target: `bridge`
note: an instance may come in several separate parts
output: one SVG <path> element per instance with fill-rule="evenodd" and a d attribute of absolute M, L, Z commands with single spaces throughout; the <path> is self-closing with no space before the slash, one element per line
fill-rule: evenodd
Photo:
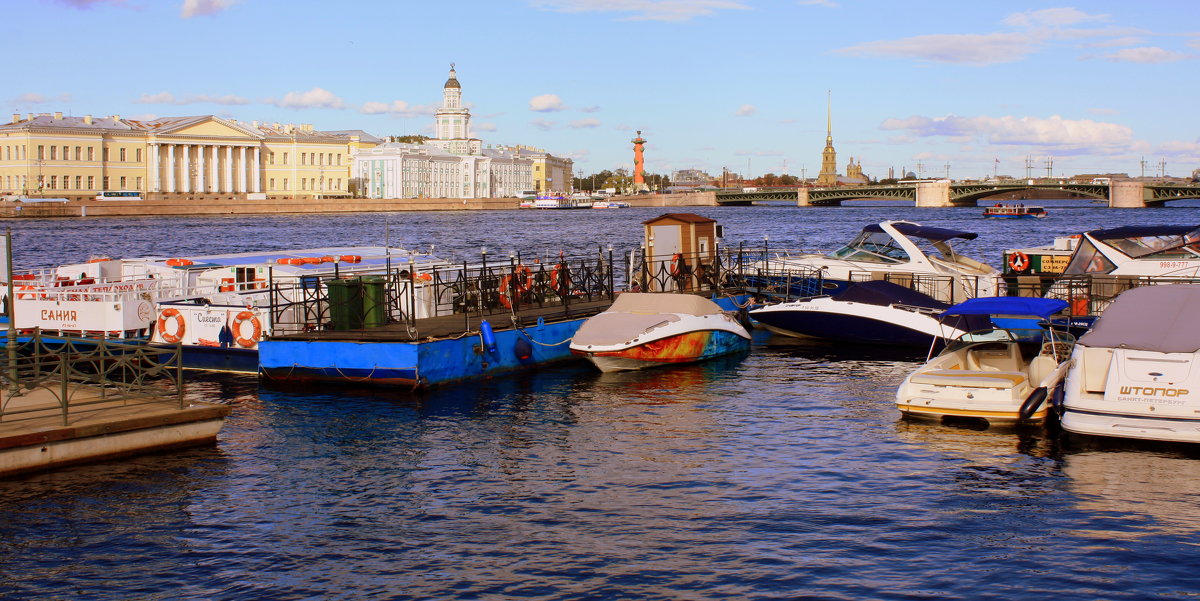
<path fill-rule="evenodd" d="M 1051 190 L 1106 201 L 1113 208 L 1135 208 L 1161 206 L 1169 200 L 1200 199 L 1200 185 L 1154 184 L 1131 180 L 1120 180 L 1110 183 L 1031 183 L 1027 182 L 967 183 L 954 183 L 947 180 L 931 180 L 880 186 L 845 186 L 826 188 L 779 189 L 748 192 L 716 192 L 717 203 L 721 205 L 748 205 L 758 201 L 785 201 L 796 202 L 798 206 L 840 206 L 844 201 L 865 200 L 909 200 L 919 207 L 975 206 L 980 199 L 1029 190 Z"/>

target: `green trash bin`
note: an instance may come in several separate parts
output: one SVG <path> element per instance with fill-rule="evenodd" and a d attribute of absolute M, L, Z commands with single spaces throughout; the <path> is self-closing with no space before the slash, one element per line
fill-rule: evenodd
<path fill-rule="evenodd" d="M 363 303 L 363 283 L 360 277 L 333 279 L 326 282 L 331 326 L 333 330 L 361 329 L 363 325 L 364 308 Z"/>
<path fill-rule="evenodd" d="M 386 278 L 379 276 L 362 276 L 363 296 L 363 327 L 369 328 L 381 326 L 386 324 L 388 315 L 386 300 Z"/>

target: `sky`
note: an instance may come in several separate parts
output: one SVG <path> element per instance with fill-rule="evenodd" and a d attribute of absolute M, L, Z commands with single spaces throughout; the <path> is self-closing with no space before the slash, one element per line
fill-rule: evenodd
<path fill-rule="evenodd" d="M 913 171 L 923 177 L 1062 176 L 1090 173 L 1187 176 L 1200 165 L 1200 131 L 1194 103 L 1200 93 L 1200 0 L 1167 0 L 1062 2 L 886 0 L 353 0 L 5 0 L 6 46 L 28 52 L 21 62 L 11 52 L 6 89 L 11 112 L 113 115 L 136 119 L 209 114 L 238 120 L 312 124 L 318 130 L 361 129 L 375 135 L 432 134 L 434 113 L 452 62 L 471 112 L 472 134 L 487 144 L 525 144 L 576 160 L 577 173 L 633 167 L 632 137 L 643 131 L 647 172 L 668 174 L 679 169 L 816 176 L 825 142 L 828 106 L 832 106 L 832 132 L 841 174 L 852 156 L 872 178 Z"/>

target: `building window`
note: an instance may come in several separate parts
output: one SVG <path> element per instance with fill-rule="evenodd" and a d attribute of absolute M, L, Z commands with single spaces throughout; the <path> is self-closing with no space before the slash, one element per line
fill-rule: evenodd
<path fill-rule="evenodd" d="M 282 183 L 282 189 L 284 190 L 288 190 L 289 188 L 289 182 L 287 178 L 283 178 Z M 286 159 L 286 153 L 284 153 L 285 157 Z"/>
<path fill-rule="evenodd" d="M 127 189 L 126 182 L 126 177 L 123 176 L 119 178 L 120 189 L 123 190 Z"/>
<path fill-rule="evenodd" d="M 138 147 L 135 151 L 135 159 L 138 163 L 143 161 L 142 154 L 142 149 Z"/>
<path fill-rule="evenodd" d="M 87 179 L 87 189 L 92 190 L 94 190 L 94 176 L 88 176 Z"/>
<path fill-rule="evenodd" d="M 102 148 L 102 161 L 104 162 L 108 162 L 109 160 L 109 149 L 107 148 Z"/>
<path fill-rule="evenodd" d="M 77 175 L 76 177 L 75 175 L 75 189 L 83 189 L 82 186 L 82 176 Z"/>
<path fill-rule="evenodd" d="M 307 180 L 303 178 L 301 180 L 301 190 L 306 190 Z"/>
<path fill-rule="evenodd" d="M 57 147 L 55 146 L 50 146 L 50 153 L 49 160 L 56 160 L 57 156 Z"/>
<path fill-rule="evenodd" d="M 119 151 L 119 161 L 124 162 L 125 162 L 127 158 L 126 155 L 126 149 L 124 148 L 120 148 Z"/>
<path fill-rule="evenodd" d="M 80 146 L 76 146 L 74 150 L 75 150 L 74 155 L 75 160 L 77 161 L 81 160 L 81 150 L 82 150 Z"/>
<path fill-rule="evenodd" d="M 282 153 L 282 164 L 287 166 L 288 162 L 288 154 L 289 153 L 286 152 Z M 284 186 L 286 189 L 286 182 Z"/>
<path fill-rule="evenodd" d="M 300 165 L 302 165 L 302 166 L 306 164 L 306 154 L 301 152 L 300 157 Z"/>
<path fill-rule="evenodd" d="M 268 181 L 268 189 L 273 191 L 274 189 L 275 191 L 275 179 L 271 177 Z M 273 153 L 271 156 L 273 157 Z"/>
<path fill-rule="evenodd" d="M 275 154 L 274 152 L 270 152 L 269 154 L 268 152 L 268 164 L 270 165 L 274 165 L 275 163 Z"/>
<path fill-rule="evenodd" d="M 136 190 L 140 191 L 141 189 L 142 191 L 143 182 L 143 178 L 141 177 L 137 177 L 136 180 Z"/>
<path fill-rule="evenodd" d="M 108 190 L 109 188 L 109 177 L 107 176 L 103 176 L 102 181 L 102 190 Z"/>
<path fill-rule="evenodd" d="M 57 176 L 53 175 L 51 175 L 49 181 L 49 189 L 53 190 L 57 188 Z"/>
<path fill-rule="evenodd" d="M 87 149 L 87 160 L 89 161 L 93 161 L 94 159 L 94 147 L 89 146 Z"/>

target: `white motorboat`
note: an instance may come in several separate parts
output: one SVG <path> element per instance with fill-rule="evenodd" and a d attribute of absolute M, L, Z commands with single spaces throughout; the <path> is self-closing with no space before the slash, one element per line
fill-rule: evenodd
<path fill-rule="evenodd" d="M 1061 426 L 1069 432 L 1088 435 L 1180 442 L 1200 442 L 1200 320 L 1195 319 L 1200 307 L 1200 284 L 1137 287 L 1120 294 L 1097 321 L 1092 330 L 1080 338 L 1073 354 L 1074 363 L 1067 376 L 1061 410 Z"/>
<path fill-rule="evenodd" d="M 950 305 L 900 285 L 885 281 L 852 282 L 841 294 L 815 297 L 770 305 L 750 311 L 750 315 L 762 327 L 778 334 L 797 337 L 811 337 L 845 342 L 929 348 L 938 340 L 956 338 L 983 324 L 966 324 L 967 317 L 940 317 Z"/>
<path fill-rule="evenodd" d="M 752 266 L 766 272 L 791 271 L 806 273 L 820 272 L 824 293 L 838 293 L 855 280 L 885 279 L 911 287 L 944 302 L 960 302 L 969 298 L 993 296 L 996 292 L 998 272 L 995 268 L 957 252 L 952 243 L 957 240 L 974 240 L 978 235 L 974 233 L 927 226 L 905 221 L 885 221 L 867 226 L 850 243 L 826 255 L 812 254 L 772 256 Z"/>
<path fill-rule="evenodd" d="M 896 392 L 896 405 L 903 415 L 914 418 L 942 420 L 948 418 L 980 420 L 992 425 L 1010 425 L 1042 422 L 1047 415 L 1046 398 L 1061 382 L 1069 366 L 1069 355 L 1075 339 L 1068 333 L 1040 326 L 1046 318 L 1067 308 L 1065 302 L 1049 299 L 1014 297 L 997 297 L 967 301 L 952 308 L 946 314 L 989 315 L 995 327 L 968 333 L 949 343 L 943 351 L 907 377 Z"/>
<path fill-rule="evenodd" d="M 709 299 L 688 294 L 627 292 L 620 294 L 609 309 L 586 320 L 572 338 L 570 349 L 573 354 L 587 358 L 603 372 L 632 370 L 661 365 L 688 363 L 748 350 L 751 336 L 735 317 Z"/>

